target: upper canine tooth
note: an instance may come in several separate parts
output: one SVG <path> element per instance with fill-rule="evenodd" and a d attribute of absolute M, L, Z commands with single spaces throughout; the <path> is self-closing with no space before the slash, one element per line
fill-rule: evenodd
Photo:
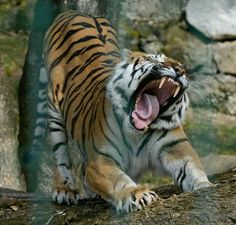
<path fill-rule="evenodd" d="M 159 89 L 162 87 L 166 79 L 165 77 L 162 77 L 159 85 Z"/>
<path fill-rule="evenodd" d="M 176 97 L 180 90 L 180 86 L 177 86 L 175 91 L 173 97 Z"/>

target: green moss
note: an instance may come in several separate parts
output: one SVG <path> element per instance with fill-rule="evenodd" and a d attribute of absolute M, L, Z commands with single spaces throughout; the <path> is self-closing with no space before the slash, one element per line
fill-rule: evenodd
<path fill-rule="evenodd" d="M 172 178 L 168 176 L 155 176 L 147 173 L 147 174 L 144 175 L 140 181 L 141 184 L 147 185 L 151 188 L 155 188 L 161 186 L 169 184 L 173 182 Z"/>
<path fill-rule="evenodd" d="M 26 52 L 27 44 L 27 39 L 26 35 L 22 34 L 6 33 L 0 33 L 0 57 L 1 63 L 3 66 L 4 71 L 6 75 L 10 76 L 11 75 L 17 75 L 21 74 L 21 69 L 23 68 L 24 60 Z"/>
<path fill-rule="evenodd" d="M 185 126 L 185 130 L 193 146 L 200 155 L 204 156 L 210 153 L 221 154 L 236 154 L 236 126 L 235 119 L 233 123 L 227 120 L 223 121 L 223 116 L 215 118 L 215 114 L 207 112 L 195 112 L 194 115 L 194 119 L 188 120 Z"/>
<path fill-rule="evenodd" d="M 26 33 L 29 31 L 32 19 L 33 12 L 33 8 L 35 1 L 36 0 L 26 1 L 28 0 L 6 1 L 6 0 L 1 3 L 0 4 L 0 23 L 1 31 L 12 31 L 17 32 L 22 31 Z"/>
<path fill-rule="evenodd" d="M 166 34 L 164 38 L 165 40 L 163 51 L 163 53 L 178 60 L 182 62 L 185 62 L 185 59 L 183 54 L 183 50 L 187 47 L 189 38 L 190 38 L 189 33 L 184 30 L 181 27 L 180 29 L 180 25 L 173 25 L 175 26 L 171 26 L 166 30 L 165 34 Z"/>

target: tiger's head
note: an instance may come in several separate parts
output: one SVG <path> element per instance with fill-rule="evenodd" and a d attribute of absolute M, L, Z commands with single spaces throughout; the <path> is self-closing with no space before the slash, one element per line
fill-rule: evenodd
<path fill-rule="evenodd" d="M 117 64 L 113 74 L 107 86 L 108 95 L 111 100 L 115 112 L 123 122 L 128 122 L 128 126 L 134 129 L 140 130 L 153 129 L 171 129 L 179 126 L 182 122 L 185 116 L 186 109 L 188 105 L 188 98 L 186 92 L 188 85 L 188 81 L 184 67 L 178 62 L 162 54 L 155 55 L 138 52 L 131 52 L 128 50 L 123 50 L 122 55 L 121 62 Z"/>

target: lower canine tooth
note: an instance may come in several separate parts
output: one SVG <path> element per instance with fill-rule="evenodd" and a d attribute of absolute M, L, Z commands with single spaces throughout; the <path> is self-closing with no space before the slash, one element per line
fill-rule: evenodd
<path fill-rule="evenodd" d="M 162 77 L 159 85 L 159 89 L 162 87 L 166 79 L 165 77 Z"/>
<path fill-rule="evenodd" d="M 176 97 L 180 90 L 180 86 L 177 86 L 175 91 L 173 97 Z"/>
<path fill-rule="evenodd" d="M 147 131 L 149 128 L 147 124 L 144 128 L 144 131 Z"/>

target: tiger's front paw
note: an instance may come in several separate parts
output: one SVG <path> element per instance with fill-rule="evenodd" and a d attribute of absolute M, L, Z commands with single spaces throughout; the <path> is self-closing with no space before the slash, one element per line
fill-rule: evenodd
<path fill-rule="evenodd" d="M 52 200 L 58 204 L 62 204 L 66 203 L 68 205 L 79 203 L 78 202 L 80 198 L 80 195 L 74 190 L 70 190 L 66 188 L 60 188 L 56 187 L 58 188 L 54 188 L 52 194 Z"/>
<path fill-rule="evenodd" d="M 210 182 L 201 182 L 196 184 L 195 184 L 193 188 L 193 191 L 204 188 L 212 187 L 216 186 Z"/>
<path fill-rule="evenodd" d="M 116 208 L 118 212 L 127 212 L 125 213 L 136 211 L 141 209 L 152 203 L 157 200 L 158 197 L 156 193 L 145 188 L 139 187 L 137 188 L 132 188 L 127 190 L 120 195 L 116 205 Z"/>

